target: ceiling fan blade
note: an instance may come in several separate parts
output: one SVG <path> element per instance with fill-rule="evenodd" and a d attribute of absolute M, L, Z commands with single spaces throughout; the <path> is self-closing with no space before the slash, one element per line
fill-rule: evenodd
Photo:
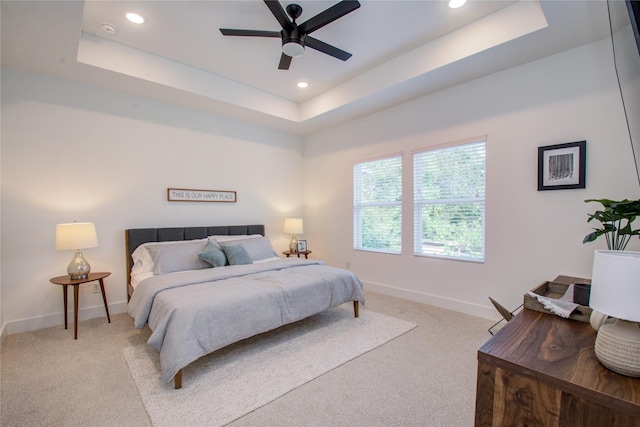
<path fill-rule="evenodd" d="M 323 42 L 308 35 L 305 40 L 305 45 L 316 50 L 334 57 L 343 61 L 347 60 L 353 55 L 350 53 Z"/>
<path fill-rule="evenodd" d="M 278 68 L 278 69 L 283 70 L 288 70 L 290 66 L 292 59 L 293 58 L 289 56 L 283 53 L 282 53 Z"/>
<path fill-rule="evenodd" d="M 360 7 L 359 1 L 344 0 L 340 2 L 311 18 L 298 26 L 299 30 L 304 34 L 310 33 L 336 20 Z"/>
<path fill-rule="evenodd" d="M 239 36 L 260 37 L 264 37 L 281 38 L 281 33 L 277 31 L 248 30 L 240 29 L 232 29 L 220 28 L 221 33 L 226 36 Z"/>
<path fill-rule="evenodd" d="M 265 4 L 270 10 L 283 29 L 291 29 L 293 26 L 281 4 L 276 0 L 264 0 Z"/>

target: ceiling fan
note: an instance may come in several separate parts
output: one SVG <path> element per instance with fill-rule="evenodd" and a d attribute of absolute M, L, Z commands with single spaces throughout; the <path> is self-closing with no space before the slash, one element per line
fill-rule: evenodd
<path fill-rule="evenodd" d="M 306 21 L 298 25 L 295 20 L 302 15 L 302 7 L 296 4 L 290 4 L 286 6 L 286 13 L 278 0 L 263 0 L 281 26 L 282 31 L 249 30 L 220 28 L 221 33 L 226 36 L 240 36 L 282 38 L 282 52 L 278 68 L 282 70 L 288 70 L 293 57 L 302 55 L 306 46 L 341 60 L 345 61 L 353 55 L 308 35 L 360 7 L 359 1 L 343 0 Z M 291 21 L 287 15 L 291 16 Z"/>

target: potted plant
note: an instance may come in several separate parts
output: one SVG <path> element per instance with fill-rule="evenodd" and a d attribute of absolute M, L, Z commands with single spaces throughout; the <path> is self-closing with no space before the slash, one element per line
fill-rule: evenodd
<path fill-rule="evenodd" d="M 632 229 L 632 224 L 640 213 L 640 200 L 630 201 L 626 199 L 619 201 L 614 201 L 607 199 L 589 199 L 584 202 L 598 202 L 603 205 L 604 210 L 598 210 L 592 214 L 589 214 L 588 223 L 595 219 L 602 224 L 601 228 L 594 228 L 594 231 L 584 237 L 583 243 L 591 242 L 603 235 L 605 236 L 609 250 L 624 250 L 634 234 L 640 236 L 640 228 Z"/>

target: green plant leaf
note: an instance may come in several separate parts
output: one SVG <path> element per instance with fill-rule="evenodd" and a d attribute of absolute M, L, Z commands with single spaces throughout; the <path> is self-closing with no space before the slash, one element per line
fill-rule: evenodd
<path fill-rule="evenodd" d="M 591 242 L 596 240 L 598 236 L 602 234 L 602 233 L 599 234 L 595 232 L 592 232 L 584 237 L 583 242 L 584 243 L 586 243 Z"/>
<path fill-rule="evenodd" d="M 634 230 L 632 224 L 640 214 L 640 200 L 631 200 L 625 199 L 620 201 L 616 201 L 608 199 L 588 199 L 584 202 L 596 202 L 601 204 L 605 210 L 597 210 L 593 213 L 588 215 L 587 223 L 595 220 L 601 223 L 601 228 L 594 228 L 593 232 L 584 237 L 583 244 L 594 241 L 600 236 L 605 235 L 609 249 L 619 250 L 623 250 L 632 235 L 640 235 L 640 228 Z"/>

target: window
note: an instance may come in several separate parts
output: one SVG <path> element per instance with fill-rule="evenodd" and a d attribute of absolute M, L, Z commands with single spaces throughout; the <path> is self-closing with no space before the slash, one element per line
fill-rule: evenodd
<path fill-rule="evenodd" d="M 485 140 L 475 140 L 474 142 L 414 153 L 414 254 L 421 255 L 476 261 L 484 261 L 485 195 Z"/>
<path fill-rule="evenodd" d="M 360 163 L 354 165 L 354 249 L 367 250 L 390 253 L 401 253 L 402 203 L 402 156 L 399 154 L 391 157 Z"/>

